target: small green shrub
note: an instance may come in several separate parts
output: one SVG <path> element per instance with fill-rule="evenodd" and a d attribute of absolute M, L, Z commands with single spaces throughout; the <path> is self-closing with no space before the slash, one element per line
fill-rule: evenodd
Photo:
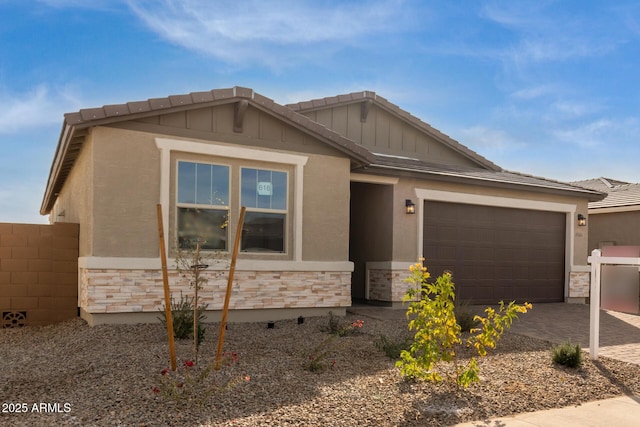
<path fill-rule="evenodd" d="M 309 354 L 303 364 L 303 368 L 308 371 L 316 373 L 323 372 L 328 367 L 333 368 L 337 362 L 334 360 L 329 364 L 329 360 L 335 351 L 335 345 L 334 341 L 337 335 L 333 334 L 317 345 Z"/>
<path fill-rule="evenodd" d="M 327 330 L 330 334 L 335 335 L 339 334 L 340 328 L 340 323 L 339 319 L 335 316 L 333 315 L 332 311 L 329 311 L 328 316 L 328 325 Z"/>
<path fill-rule="evenodd" d="M 583 361 L 583 356 L 581 346 L 578 344 L 573 344 L 569 341 L 559 345 L 552 348 L 552 359 L 554 363 L 562 365 L 573 368 L 577 368 L 581 366 Z"/>
<path fill-rule="evenodd" d="M 402 351 L 410 348 L 412 340 L 408 337 L 406 337 L 402 340 L 393 340 L 388 338 L 384 335 L 380 335 L 379 338 L 374 341 L 374 344 L 377 349 L 383 352 L 389 359 L 394 360 L 398 360 L 400 357 Z"/>
<path fill-rule="evenodd" d="M 179 301 L 175 301 L 172 294 L 171 299 L 171 304 L 174 335 L 176 339 L 186 339 L 193 336 L 193 312 L 194 308 L 193 301 L 193 297 L 186 297 L 181 293 Z M 208 304 L 203 304 L 198 307 L 197 313 L 198 315 L 198 346 L 203 341 L 206 329 L 202 324 L 205 318 L 205 314 Z M 165 304 L 160 311 L 161 316 L 157 317 L 166 328 L 166 321 Z"/>

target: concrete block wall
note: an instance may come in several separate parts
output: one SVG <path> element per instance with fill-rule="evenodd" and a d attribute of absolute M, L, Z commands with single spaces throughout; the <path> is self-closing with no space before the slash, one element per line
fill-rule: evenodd
<path fill-rule="evenodd" d="M 78 224 L 64 223 L 56 223 L 52 225 L 0 223 L 0 313 L 3 327 L 13 327 L 27 325 L 45 325 L 76 317 L 78 302 L 78 268 L 79 228 Z"/>

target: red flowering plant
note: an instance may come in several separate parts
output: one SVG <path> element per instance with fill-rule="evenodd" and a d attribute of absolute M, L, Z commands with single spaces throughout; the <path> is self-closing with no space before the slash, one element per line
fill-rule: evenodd
<path fill-rule="evenodd" d="M 333 335 L 336 335 L 342 337 L 355 334 L 361 332 L 364 326 L 364 321 L 359 319 L 353 322 L 346 325 L 342 324 L 338 317 L 334 316 L 332 312 L 329 312 L 328 325 L 328 332 Z"/>
<path fill-rule="evenodd" d="M 201 406 L 209 399 L 212 394 L 227 388 L 236 386 L 250 381 L 250 376 L 246 374 L 240 374 L 231 369 L 215 371 L 215 362 L 197 365 L 193 360 L 186 359 L 175 371 L 165 368 L 161 370 L 158 384 L 152 388 L 153 394 L 167 400 L 184 401 L 190 404 L 196 403 Z M 239 365 L 239 358 L 237 353 L 225 353 L 226 366 Z M 212 374 L 216 378 L 211 378 Z"/>

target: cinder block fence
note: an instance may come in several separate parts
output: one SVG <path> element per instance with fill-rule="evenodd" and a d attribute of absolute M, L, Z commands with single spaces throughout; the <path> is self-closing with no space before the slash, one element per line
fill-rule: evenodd
<path fill-rule="evenodd" d="M 79 224 L 63 223 L 56 223 L 52 225 L 0 223 L 0 313 L 2 317 L 2 327 L 17 327 L 27 325 L 45 325 L 76 317 L 78 302 L 78 246 Z"/>

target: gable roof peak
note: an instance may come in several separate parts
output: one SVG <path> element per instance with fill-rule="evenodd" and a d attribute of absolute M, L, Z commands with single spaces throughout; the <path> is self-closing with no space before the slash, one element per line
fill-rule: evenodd
<path fill-rule="evenodd" d="M 501 171 L 502 168 L 478 153 L 472 150 L 446 134 L 435 128 L 373 91 L 364 90 L 341 95 L 316 99 L 284 105 L 292 110 L 302 114 L 314 111 L 321 110 L 338 106 L 366 102 L 373 102 L 378 107 L 395 116 L 406 123 L 416 128 L 466 157 L 482 167 L 494 171 Z"/>

